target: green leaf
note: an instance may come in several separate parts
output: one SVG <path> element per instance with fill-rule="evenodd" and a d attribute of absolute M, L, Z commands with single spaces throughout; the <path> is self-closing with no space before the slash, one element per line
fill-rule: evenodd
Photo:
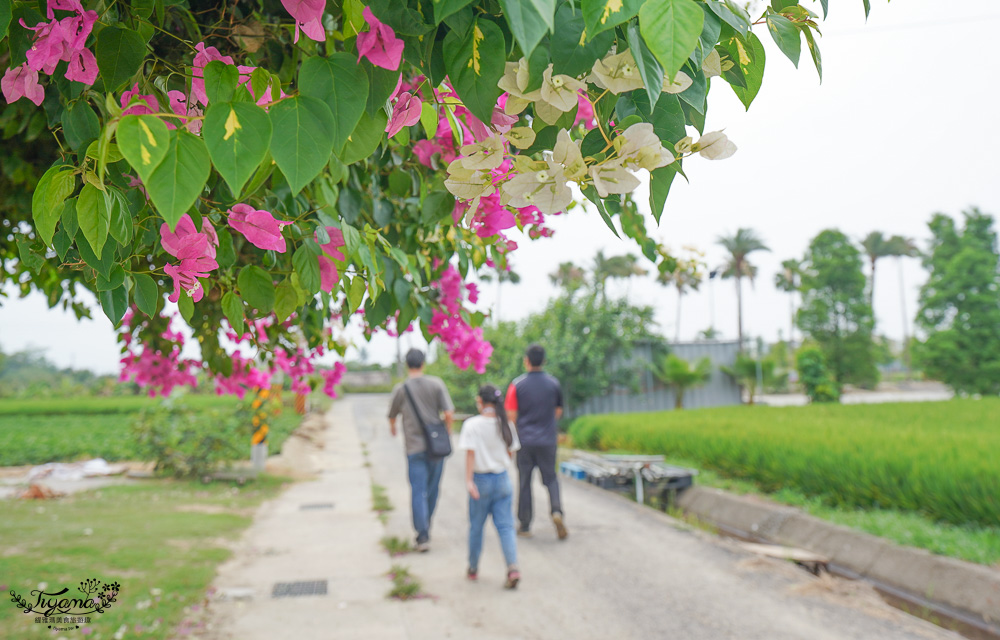
<path fill-rule="evenodd" d="M 128 202 L 123 194 L 115 189 L 109 189 L 110 215 L 110 223 L 109 227 L 110 235 L 122 245 L 128 245 L 132 241 L 134 221 L 132 211 L 130 210 Z"/>
<path fill-rule="evenodd" d="M 266 112 L 255 104 L 247 103 L 218 102 L 210 105 L 206 113 L 202 135 L 213 164 L 228 185 L 234 197 L 238 199 L 242 189 L 266 157 L 272 138 L 272 124 Z"/>
<path fill-rule="evenodd" d="M 26 236 L 19 234 L 17 238 L 18 255 L 21 262 L 37 275 L 40 269 L 45 262 L 44 256 L 32 249 L 33 241 Z"/>
<path fill-rule="evenodd" d="M 749 36 L 749 48 L 745 47 L 736 39 L 737 43 L 734 48 L 738 45 L 743 53 L 743 57 L 734 57 L 734 62 L 740 66 L 746 84 L 745 88 L 730 84 L 733 90 L 747 110 L 761 88 L 765 65 L 765 48 L 757 36 L 751 32 Z"/>
<path fill-rule="evenodd" d="M 357 64 L 354 56 L 346 53 L 335 53 L 327 58 L 312 56 L 305 59 L 299 72 L 298 84 L 301 95 L 316 98 L 326 103 L 334 117 L 334 151 L 340 152 L 353 132 L 365 110 L 369 91 L 368 77 Z"/>
<path fill-rule="evenodd" d="M 801 51 L 801 39 L 799 29 L 789 20 L 781 15 L 772 13 L 767 16 L 767 21 L 768 29 L 774 41 L 782 52 L 792 61 L 793 65 L 797 68 Z"/>
<path fill-rule="evenodd" d="M 62 227 L 66 232 L 69 239 L 74 240 L 79 229 L 79 224 L 76 211 L 76 206 L 77 198 L 69 198 L 63 205 L 60 220 Z"/>
<path fill-rule="evenodd" d="M 432 0 L 434 17 L 435 24 L 439 24 L 446 18 L 470 4 L 474 0 Z"/>
<path fill-rule="evenodd" d="M 224 102 L 232 101 L 239 82 L 239 72 L 236 66 L 214 59 L 206 64 L 203 70 L 205 90 L 209 103 Z"/>
<path fill-rule="evenodd" d="M 588 40 L 600 33 L 612 28 L 629 20 L 636 15 L 644 4 L 643 0 L 581 0 L 580 6 L 586 26 L 586 33 Z M 646 4 L 653 4 L 653 2 L 646 2 Z"/>
<path fill-rule="evenodd" d="M 655 169 L 650 173 L 650 191 L 649 200 L 650 208 L 655 220 L 659 224 L 671 186 L 673 180 L 677 173 L 675 166 L 681 161 L 677 161 L 673 164 Z"/>
<path fill-rule="evenodd" d="M 617 238 L 621 237 L 602 199 L 601 199 L 593 185 L 589 185 L 581 190 L 584 196 L 596 207 L 604 222 Z"/>
<path fill-rule="evenodd" d="M 177 304 L 181 317 L 189 324 L 193 316 L 194 308 L 194 302 L 191 296 L 187 292 L 182 290 L 179 296 Z"/>
<path fill-rule="evenodd" d="M 653 125 L 654 132 L 666 146 L 672 145 L 687 135 L 685 128 L 685 117 L 677 95 L 667 94 L 661 96 L 655 106 L 651 109 L 645 95 L 635 93 L 634 102 L 645 120 Z"/>
<path fill-rule="evenodd" d="M 359 308 L 366 292 L 366 286 L 365 279 L 360 276 L 355 276 L 351 282 L 347 292 L 348 294 L 348 304 L 352 313 Z"/>
<path fill-rule="evenodd" d="M 701 5 L 705 18 L 702 31 L 699 37 L 699 44 L 691 57 L 690 62 L 697 67 L 701 68 L 705 58 L 714 48 L 719 40 L 722 28 L 722 21 L 704 5 Z"/>
<path fill-rule="evenodd" d="M 104 92 L 115 92 L 135 75 L 139 69 L 146 54 L 146 46 L 141 36 L 135 31 L 114 26 L 110 26 L 103 29 L 98 33 L 95 48 L 95 53 Z"/>
<path fill-rule="evenodd" d="M 749 15 L 743 7 L 733 0 L 707 0 L 706 7 L 745 37 L 750 32 L 751 24 L 751 20 Z"/>
<path fill-rule="evenodd" d="M 274 311 L 279 323 L 284 322 L 299 306 L 298 294 L 295 287 L 291 283 L 288 278 L 277 287 L 276 294 L 275 308 Z"/>
<path fill-rule="evenodd" d="M 585 30 L 584 18 L 580 10 L 564 3 L 557 10 L 556 21 L 559 26 L 551 36 L 549 47 L 554 74 L 563 74 L 575 77 L 591 70 L 596 60 L 604 56 L 615 41 L 614 31 L 603 31 L 598 34 L 591 34 Z"/>
<path fill-rule="evenodd" d="M 46 171 L 38 182 L 33 193 L 31 206 L 33 223 L 39 238 L 47 246 L 51 245 L 56 225 L 62 215 L 64 202 L 75 191 L 76 179 L 72 170 L 64 166 L 55 166 Z"/>
<path fill-rule="evenodd" d="M 9 24 L 11 22 L 12 12 L 12 5 L 11 0 L 0 0 L 0 40 L 7 36 Z"/>
<path fill-rule="evenodd" d="M 807 45 L 809 49 L 812 60 L 819 76 L 820 81 L 822 84 L 822 61 L 821 54 L 812 31 L 809 27 L 803 27 L 802 31 L 805 36 Z"/>
<path fill-rule="evenodd" d="M 116 252 L 110 250 L 103 253 L 103 257 L 98 257 L 94 252 L 89 243 L 83 241 L 79 238 L 77 242 L 77 247 L 81 257 L 87 265 L 100 274 L 109 277 L 110 271 L 115 262 L 114 253 Z"/>
<path fill-rule="evenodd" d="M 863 2 L 865 13 L 866 21 L 868 17 L 870 12 L 870 0 L 863 0 Z M 824 0 L 824 15 L 826 12 L 826 3 Z"/>
<path fill-rule="evenodd" d="M 96 280 L 96 285 L 97 291 L 109 291 L 117 288 L 123 285 L 125 281 L 125 273 L 121 266 L 116 264 L 111 268 L 107 277 L 99 274 Z"/>
<path fill-rule="evenodd" d="M 630 23 L 627 29 L 627 41 L 636 63 L 650 103 L 655 105 L 662 91 L 664 73 L 662 67 L 645 44 L 640 35 L 638 24 Z"/>
<path fill-rule="evenodd" d="M 101 132 L 99 120 L 93 108 L 87 102 L 80 100 L 67 109 L 63 117 L 63 129 L 66 140 L 72 150 L 76 150 L 98 138 Z"/>
<path fill-rule="evenodd" d="M 319 292 L 321 284 L 321 279 L 317 253 L 306 244 L 302 244 L 293 255 L 293 266 L 295 271 L 299 277 L 299 281 L 304 290 L 310 295 L 314 295 Z"/>
<path fill-rule="evenodd" d="M 367 113 L 363 114 L 349 141 L 339 155 L 340 160 L 343 164 L 348 165 L 368 157 L 377 149 L 383 138 L 384 133 L 388 118 L 383 112 L 378 112 L 374 118 L 369 117 Z"/>
<path fill-rule="evenodd" d="M 160 118 L 147 115 L 129 115 L 122 118 L 116 130 L 117 147 L 127 161 L 136 171 L 144 184 L 148 182 L 150 176 L 167 155 L 171 142 L 170 132 Z"/>
<path fill-rule="evenodd" d="M 52 245 L 56 252 L 60 261 L 64 261 L 69 249 L 74 243 L 73 239 L 69 237 L 64 227 L 60 227 L 56 232 L 53 237 Z"/>
<path fill-rule="evenodd" d="M 107 194 L 88 183 L 83 187 L 77 201 L 76 210 L 80 228 L 97 258 L 100 259 L 109 233 L 110 223 L 110 203 Z"/>
<path fill-rule="evenodd" d="M 232 290 L 223 295 L 221 302 L 223 311 L 230 325 L 236 334 L 240 336 L 244 334 L 245 330 L 245 323 L 243 302 L 239 295 Z"/>
<path fill-rule="evenodd" d="M 135 285 L 135 299 L 136 305 L 140 311 L 150 318 L 155 316 L 160 297 L 160 293 L 155 281 L 151 276 L 144 274 L 132 274 Z"/>
<path fill-rule="evenodd" d="M 490 122 L 495 105 L 501 91 L 497 84 L 505 70 L 505 56 L 498 53 L 506 50 L 506 44 L 502 32 L 493 22 L 478 18 L 464 39 L 459 39 L 452 31 L 444 40 L 444 51 L 447 71 L 454 87 L 466 107 L 483 122 Z"/>
<path fill-rule="evenodd" d="M 499 0 L 503 14 L 516 40 L 520 46 L 524 56 L 529 57 L 543 37 L 549 30 L 552 17 L 551 12 L 547 21 L 539 12 L 539 8 L 533 0 Z M 555 2 L 551 2 L 552 7 L 554 11 Z"/>
<path fill-rule="evenodd" d="M 172 130 L 170 134 L 170 142 L 166 155 L 144 184 L 156 209 L 173 230 L 181 216 L 196 202 L 203 189 L 210 174 L 211 162 L 205 143 L 202 139 L 182 130 Z"/>
<path fill-rule="evenodd" d="M 287 180 L 293 196 L 297 194 L 323 170 L 329 160 L 333 149 L 336 123 L 328 105 L 319 99 L 303 96 L 297 96 L 278 103 L 271 108 L 269 114 L 273 128 L 270 150 L 277 165 Z"/>
<path fill-rule="evenodd" d="M 275 288 L 272 281 L 272 276 L 265 270 L 255 265 L 246 265 L 240 272 L 237 280 L 241 296 L 249 305 L 257 310 L 260 314 L 265 315 L 273 311 L 275 300 Z"/>
<path fill-rule="evenodd" d="M 118 326 L 128 307 L 129 297 L 128 290 L 123 284 L 115 289 L 106 291 L 100 291 L 98 295 L 102 308 L 105 314 L 114 326 Z"/>
<path fill-rule="evenodd" d="M 366 110 L 369 116 L 374 117 L 380 111 L 384 111 L 385 105 L 396 87 L 400 76 L 400 72 L 377 67 L 365 61 L 362 66 L 368 79 L 368 96 L 366 102 Z"/>
<path fill-rule="evenodd" d="M 695 49 L 699 41 L 704 22 L 704 12 L 694 0 L 659 0 L 655 2 L 648 1 L 642 7 L 639 13 L 640 31 L 649 49 L 661 64 L 671 82 Z"/>
<path fill-rule="evenodd" d="M 217 261 L 221 269 L 227 269 L 235 264 L 236 258 L 232 236 L 229 232 L 223 229 L 218 229 L 217 234 L 219 241 L 219 245 L 217 251 Z"/>
<path fill-rule="evenodd" d="M 365 318 L 368 326 L 375 327 L 380 326 L 384 323 L 394 307 L 392 297 L 387 294 L 378 297 L 378 299 L 373 302 L 372 298 L 369 298 L 365 306 Z"/>

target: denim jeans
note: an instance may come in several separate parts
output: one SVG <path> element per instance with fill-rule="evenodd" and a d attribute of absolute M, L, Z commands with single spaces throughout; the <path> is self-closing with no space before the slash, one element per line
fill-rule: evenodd
<path fill-rule="evenodd" d="M 470 497 L 469 504 L 470 521 L 469 544 L 469 567 L 474 570 L 478 569 L 478 564 L 481 553 L 484 526 L 488 516 L 492 515 L 494 524 L 498 532 L 506 564 L 509 566 L 517 564 L 516 536 L 512 506 L 513 490 L 509 474 L 505 471 L 498 474 L 474 474 L 473 479 L 481 497 L 476 501 Z"/>
<path fill-rule="evenodd" d="M 442 473 L 444 460 L 440 459 L 429 460 L 425 451 L 407 456 L 408 462 L 408 473 L 411 490 L 411 506 L 413 525 L 417 533 L 417 542 L 422 543 L 429 540 L 429 528 L 438 497 L 439 486 Z"/>

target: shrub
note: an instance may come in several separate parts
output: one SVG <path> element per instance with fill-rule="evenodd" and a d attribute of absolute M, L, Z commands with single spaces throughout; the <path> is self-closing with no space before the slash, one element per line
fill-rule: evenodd
<path fill-rule="evenodd" d="M 839 402 L 840 392 L 826 365 L 822 351 L 817 346 L 806 346 L 799 350 L 796 356 L 796 361 L 800 382 L 811 402 Z"/>

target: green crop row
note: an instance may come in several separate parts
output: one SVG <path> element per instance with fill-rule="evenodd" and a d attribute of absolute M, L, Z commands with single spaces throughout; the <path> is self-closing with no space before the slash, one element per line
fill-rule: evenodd
<path fill-rule="evenodd" d="M 99 414 L 122 414 L 133 413 L 158 406 L 164 400 L 158 397 L 138 396 L 112 396 L 110 397 L 83 397 L 32 399 L 0 399 L 0 416 L 25 415 Z M 180 398 L 169 400 L 182 402 L 186 406 L 199 409 L 222 408 L 235 405 L 237 401 L 231 396 L 185 394 Z"/>
<path fill-rule="evenodd" d="M 935 519 L 958 524 L 1000 525 L 1000 398 L 951 400 L 947 402 L 868 405 L 815 405 L 804 407 L 738 407 L 668 412 L 583 416 L 572 423 L 570 433 L 576 446 L 621 450 L 689 459 L 726 476 L 750 480 L 768 492 L 788 487 L 819 498 L 832 506 L 896 509 L 923 513 Z"/>

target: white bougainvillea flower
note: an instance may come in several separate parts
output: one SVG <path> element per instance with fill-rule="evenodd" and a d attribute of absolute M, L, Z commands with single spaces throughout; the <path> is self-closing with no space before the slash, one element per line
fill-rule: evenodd
<path fill-rule="evenodd" d="M 555 145 L 553 151 L 553 160 L 564 167 L 564 174 L 569 180 L 578 181 L 582 178 L 587 175 L 587 166 L 582 156 L 579 145 L 571 139 L 567 130 L 563 129 L 558 133 Z"/>
<path fill-rule="evenodd" d="M 469 170 L 492 170 L 498 168 L 503 162 L 505 151 L 502 138 L 498 135 L 491 135 L 481 141 L 461 147 L 462 159 L 462 166 Z"/>
<path fill-rule="evenodd" d="M 692 79 L 684 71 L 678 71 L 672 83 L 666 75 L 663 80 L 662 91 L 671 94 L 676 94 L 681 93 L 689 88 L 693 83 Z"/>
<path fill-rule="evenodd" d="M 536 132 L 529 127 L 515 127 L 505 134 L 505 137 L 510 144 L 519 149 L 525 149 L 534 144 L 536 137 Z"/>
<path fill-rule="evenodd" d="M 721 57 L 717 50 L 713 48 L 711 52 L 704 58 L 702 65 L 702 70 L 707 78 L 721 76 L 723 71 L 722 66 Z"/>
<path fill-rule="evenodd" d="M 604 198 L 611 194 L 620 194 L 629 193 L 639 186 L 640 182 L 637 177 L 630 172 L 618 161 L 613 161 L 598 165 L 592 166 L 589 171 L 596 189 L 600 197 Z"/>
<path fill-rule="evenodd" d="M 683 155 L 691 152 L 694 144 L 693 138 L 690 136 L 686 136 L 674 144 L 674 148 L 677 153 Z"/>
<path fill-rule="evenodd" d="M 541 90 L 537 89 L 530 92 L 525 91 L 529 81 L 529 73 L 527 61 L 523 57 L 517 62 L 507 62 L 504 74 L 498 82 L 498 86 L 509 95 L 504 110 L 506 114 L 518 114 L 530 103 L 539 100 L 541 96 Z"/>
<path fill-rule="evenodd" d="M 639 123 L 631 126 L 614 140 L 619 159 L 626 167 L 634 169 L 639 168 L 649 170 L 668 165 L 674 161 L 674 155 L 664 147 L 655 132 L 652 123 Z"/>
<path fill-rule="evenodd" d="M 598 60 L 594 63 L 591 74 L 587 79 L 602 89 L 606 89 L 616 95 L 629 91 L 643 88 L 644 84 L 633 55 L 629 49 L 621 53 L 607 56 L 603 59 Z"/>
<path fill-rule="evenodd" d="M 550 64 L 543 73 L 543 82 L 540 90 L 541 94 L 541 100 L 562 112 L 569 112 L 578 105 L 578 91 L 585 88 L 586 84 L 568 75 L 560 74 L 552 75 L 553 66 Z"/>
<path fill-rule="evenodd" d="M 534 163 L 534 170 L 523 171 L 505 183 L 502 188 L 504 193 L 509 198 L 508 203 L 517 208 L 535 206 L 544 214 L 551 215 L 563 212 L 571 204 L 573 197 L 565 176 L 563 167 L 554 161 L 544 163 Z"/>
<path fill-rule="evenodd" d="M 495 191 L 489 171 L 469 169 L 463 165 L 463 159 L 456 159 L 448 165 L 448 177 L 445 181 L 445 185 L 449 192 L 459 198 L 471 200 L 479 196 L 490 195 Z"/>
<path fill-rule="evenodd" d="M 720 131 L 707 133 L 703 135 L 696 144 L 692 146 L 692 151 L 698 152 L 702 156 L 711 160 L 719 160 L 729 158 L 737 151 L 737 147 L 733 142 L 729 140 L 725 134 Z"/>

